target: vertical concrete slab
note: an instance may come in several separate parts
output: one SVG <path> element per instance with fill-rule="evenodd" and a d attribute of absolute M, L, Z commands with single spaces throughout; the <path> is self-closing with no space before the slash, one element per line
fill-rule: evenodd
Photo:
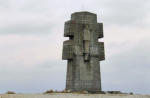
<path fill-rule="evenodd" d="M 66 89 L 72 90 L 75 91 L 85 90 L 90 91 L 101 91 L 101 86 L 100 69 L 100 65 L 99 61 L 104 60 L 104 46 L 103 42 L 98 42 L 98 39 L 103 37 L 103 27 L 102 23 L 97 23 L 97 15 L 93 13 L 87 12 L 76 12 L 71 15 L 71 20 L 65 22 L 64 35 L 65 37 L 69 37 L 69 40 L 63 42 L 63 52 L 62 59 L 64 60 L 68 60 L 67 69 L 66 85 Z"/>

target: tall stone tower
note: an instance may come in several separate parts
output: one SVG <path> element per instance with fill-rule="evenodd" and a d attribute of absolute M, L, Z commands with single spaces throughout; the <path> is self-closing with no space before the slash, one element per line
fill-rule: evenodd
<path fill-rule="evenodd" d="M 71 15 L 71 20 L 65 22 L 64 35 L 65 37 L 69 37 L 69 40 L 64 41 L 63 46 L 63 52 L 62 59 L 64 60 L 68 60 L 67 65 L 67 70 L 66 85 L 66 89 L 72 90 L 75 91 L 79 91 L 83 90 L 90 91 L 101 91 L 101 84 L 100 69 L 100 65 L 99 61 L 101 61 L 105 59 L 104 54 L 104 43 L 102 42 L 98 42 L 98 39 L 103 37 L 103 24 L 101 23 L 97 23 L 97 15 L 93 13 L 87 12 L 76 12 Z"/>

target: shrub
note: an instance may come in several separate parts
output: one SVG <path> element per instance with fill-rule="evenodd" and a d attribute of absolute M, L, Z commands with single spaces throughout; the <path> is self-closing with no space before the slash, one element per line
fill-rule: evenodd
<path fill-rule="evenodd" d="M 46 90 L 48 91 L 44 92 L 44 94 L 53 93 L 55 92 L 52 90 Z"/>
<path fill-rule="evenodd" d="M 7 91 L 6 94 L 17 94 L 15 92 L 11 91 Z"/>

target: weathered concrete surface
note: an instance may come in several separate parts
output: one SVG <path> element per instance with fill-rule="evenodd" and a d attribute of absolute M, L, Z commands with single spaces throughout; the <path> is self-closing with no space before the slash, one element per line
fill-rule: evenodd
<path fill-rule="evenodd" d="M 120 94 L 122 95 L 116 94 L 74 94 L 60 93 L 55 93 L 51 94 L 2 94 L 1 93 L 0 98 L 150 98 L 150 95 L 132 95 Z"/>
<path fill-rule="evenodd" d="M 98 42 L 99 37 L 100 38 L 103 38 L 103 24 L 101 23 L 97 23 L 97 15 L 93 13 L 87 12 L 76 12 L 71 15 L 71 20 L 65 22 L 64 36 L 67 37 L 69 37 L 69 40 L 64 41 L 63 46 L 63 52 L 62 59 L 64 60 L 68 60 L 67 69 L 66 88 L 67 90 L 78 91 L 84 90 L 89 91 L 101 91 L 101 87 L 100 68 L 100 62 L 98 61 L 101 61 L 105 59 L 104 50 L 104 43 L 102 42 Z"/>

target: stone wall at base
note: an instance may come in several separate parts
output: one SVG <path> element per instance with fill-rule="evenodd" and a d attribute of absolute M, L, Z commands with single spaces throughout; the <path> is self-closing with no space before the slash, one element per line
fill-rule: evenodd
<path fill-rule="evenodd" d="M 150 98 L 150 95 L 135 95 L 121 94 L 78 94 L 64 93 L 53 93 L 51 94 L 0 94 L 0 98 Z"/>

